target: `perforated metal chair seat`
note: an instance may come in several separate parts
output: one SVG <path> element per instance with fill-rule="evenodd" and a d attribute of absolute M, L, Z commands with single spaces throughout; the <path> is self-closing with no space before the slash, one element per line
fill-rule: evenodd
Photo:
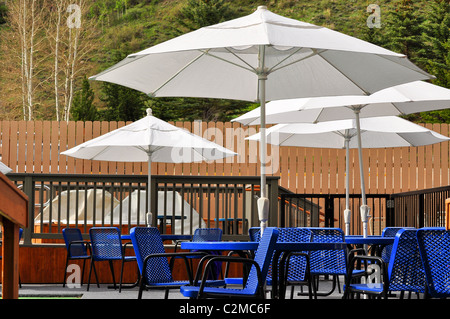
<path fill-rule="evenodd" d="M 214 297 L 214 296 L 218 297 L 228 295 L 235 297 L 246 298 L 244 297 L 254 298 L 255 292 L 254 294 L 254 289 L 247 288 L 241 289 L 228 288 L 218 287 L 208 287 L 205 290 L 209 297 Z M 199 291 L 199 286 L 192 286 L 186 285 L 179 288 L 184 297 L 193 298 L 197 298 Z"/>

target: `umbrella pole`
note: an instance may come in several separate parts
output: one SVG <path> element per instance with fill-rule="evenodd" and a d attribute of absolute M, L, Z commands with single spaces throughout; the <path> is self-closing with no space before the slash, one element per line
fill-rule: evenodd
<path fill-rule="evenodd" d="M 146 219 L 147 227 L 151 227 L 152 226 L 152 222 L 151 203 L 151 154 L 149 151 L 148 156 L 148 188 L 147 192 L 148 206 L 148 211 L 146 214 Z"/>
<path fill-rule="evenodd" d="M 266 195 L 266 154 L 267 150 L 266 143 L 265 102 L 266 95 L 265 93 L 265 89 L 267 77 L 267 73 L 265 69 L 265 46 L 263 45 L 259 47 L 259 66 L 257 71 L 258 75 L 259 93 L 261 120 L 260 135 L 261 133 L 260 146 L 260 160 L 261 172 L 260 193 L 261 195 L 257 203 L 259 219 L 260 220 L 261 234 L 262 234 L 267 225 L 266 226 L 267 222 L 269 213 L 269 201 Z"/>
<path fill-rule="evenodd" d="M 346 137 L 345 141 L 346 153 L 346 177 L 345 181 L 346 189 L 346 207 L 344 211 L 345 232 L 345 235 L 350 235 L 350 228 L 351 212 L 349 208 L 349 137 Z"/>
<path fill-rule="evenodd" d="M 357 134 L 358 146 L 358 152 L 359 162 L 360 174 L 361 188 L 362 200 L 362 204 L 360 208 L 361 219 L 363 224 L 363 237 L 367 237 L 368 233 L 368 216 L 371 209 L 367 206 L 365 190 L 365 183 L 363 166 L 362 151 L 361 133 L 360 126 L 360 108 L 355 108 L 354 111 L 356 119 Z"/>

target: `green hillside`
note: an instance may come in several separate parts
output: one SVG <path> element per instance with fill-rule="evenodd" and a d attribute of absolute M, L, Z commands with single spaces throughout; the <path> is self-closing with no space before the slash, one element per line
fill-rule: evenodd
<path fill-rule="evenodd" d="M 222 101 L 210 99 L 185 99 L 165 98 L 151 99 L 138 92 L 114 85 L 87 81 L 83 83 L 83 79 L 99 72 L 119 61 L 127 55 L 203 26 L 250 14 L 260 5 L 266 5 L 269 10 L 281 15 L 330 28 L 374 43 L 395 51 L 407 54 L 410 59 L 422 68 L 437 76 L 436 84 L 450 88 L 449 64 L 449 31 L 450 23 L 448 1 L 440 0 L 426 1 L 392 0 L 376 1 L 354 0 L 301 0 L 256 1 L 244 0 L 231 1 L 215 0 L 90 0 L 88 9 L 83 16 L 94 30 L 90 43 L 95 44 L 82 60 L 83 72 L 76 73 L 71 119 L 89 120 L 94 119 L 119 120 L 134 120 L 143 115 L 146 107 L 152 107 L 156 115 L 166 120 L 228 120 L 254 107 L 251 103 L 236 101 Z M 50 119 L 55 117 L 52 105 L 56 102 L 52 92 L 51 68 L 53 60 L 50 56 L 48 66 L 42 66 L 42 71 L 36 79 L 36 106 L 34 118 Z M 14 76 L 0 78 L 2 86 L 9 89 L 0 90 L 0 118 L 22 118 L 22 105 L 19 84 Z M 10 26 L 8 2 L 2 4 L 0 0 L 0 39 L 7 39 L 3 35 L 10 31 Z M 371 3 L 380 7 L 381 28 L 369 28 L 366 21 L 370 14 L 366 9 Z M 443 111 L 430 116 L 414 116 L 415 120 L 448 121 Z M 2 49 L 6 52 L 8 41 L 1 41 Z M 21 75 L 12 69 L 12 74 Z M 47 2 L 43 1 L 44 11 Z"/>

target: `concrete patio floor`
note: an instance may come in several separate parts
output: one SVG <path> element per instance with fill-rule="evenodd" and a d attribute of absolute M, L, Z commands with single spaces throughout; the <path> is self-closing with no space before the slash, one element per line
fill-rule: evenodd
<path fill-rule="evenodd" d="M 19 298 L 69 298 L 92 299 L 137 299 L 138 293 L 138 287 L 132 288 L 125 288 L 119 293 L 118 289 L 108 288 L 109 284 L 101 284 L 99 289 L 95 284 L 91 284 L 88 292 L 87 289 L 87 285 L 83 284 L 80 288 L 75 288 L 63 287 L 62 284 L 22 284 L 22 288 L 19 289 Z M 164 290 L 148 290 L 143 292 L 143 299 L 164 299 Z M 341 285 L 341 293 L 336 289 L 330 296 L 324 297 L 318 297 L 318 299 L 342 299 L 342 289 L 343 277 L 340 281 Z M 178 289 L 172 289 L 169 294 L 169 299 L 188 299 L 181 294 Z M 331 285 L 331 281 L 321 281 L 320 290 L 326 291 L 330 289 Z M 294 299 L 308 299 L 308 296 L 298 296 L 296 293 L 300 291 L 300 287 L 296 287 L 294 293 Z M 290 298 L 290 287 L 286 293 L 286 299 Z"/>

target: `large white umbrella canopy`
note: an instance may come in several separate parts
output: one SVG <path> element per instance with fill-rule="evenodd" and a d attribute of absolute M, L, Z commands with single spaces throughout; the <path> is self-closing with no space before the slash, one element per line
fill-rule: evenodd
<path fill-rule="evenodd" d="M 250 125 L 270 123 L 297 123 L 301 122 L 312 123 L 352 118 L 356 119 L 356 128 L 359 132 L 360 118 L 379 116 L 399 115 L 450 108 L 450 90 L 445 88 L 421 81 L 415 81 L 384 89 L 367 96 L 345 96 L 290 99 L 269 102 L 266 107 L 264 120 L 260 115 L 260 110 L 255 109 L 233 120 L 246 125 Z M 362 200 L 361 213 L 362 219 L 366 220 L 369 213 L 369 208 L 366 203 L 364 174 L 362 164 L 362 140 L 357 139 L 359 145 L 358 152 L 359 156 Z"/>
<path fill-rule="evenodd" d="M 361 96 L 347 95 L 328 97 L 287 99 L 272 101 L 266 104 L 266 124 L 290 123 L 313 123 L 346 119 L 351 119 L 355 117 L 355 110 L 359 110 L 359 118 L 401 115 L 405 115 L 420 112 L 439 110 L 450 108 L 450 89 L 422 81 L 415 81 L 403 84 L 387 88 L 376 92 L 368 96 Z M 244 114 L 233 120 L 245 125 L 261 125 L 260 113 L 260 109 L 257 108 Z"/>
<path fill-rule="evenodd" d="M 272 100 L 316 96 L 327 96 L 348 94 L 355 95 L 366 95 L 387 87 L 416 80 L 430 79 L 431 76 L 410 62 L 404 55 L 393 52 L 372 44 L 326 28 L 283 17 L 271 12 L 264 6 L 260 6 L 254 13 L 244 17 L 199 29 L 154 46 L 129 56 L 117 64 L 90 79 L 115 83 L 135 89 L 154 97 L 173 96 L 219 98 L 253 101 L 258 101 L 261 105 L 261 119 L 265 118 L 265 102 Z M 265 186 L 266 145 L 263 139 L 260 144 L 261 168 L 261 202 L 260 217 L 264 228 L 268 210 Z M 261 126 L 261 133 L 265 130 L 264 121 Z"/>
<path fill-rule="evenodd" d="M 350 224 L 349 193 L 349 149 L 353 149 L 358 148 L 357 133 L 357 124 L 355 119 L 342 120 L 325 122 L 315 124 L 307 123 L 278 124 L 266 130 L 266 134 L 267 142 L 274 145 L 285 146 L 346 149 L 346 208 L 344 212 L 344 218 L 346 226 L 345 230 L 347 235 L 350 233 L 349 228 Z M 450 140 L 450 138 L 401 118 L 394 116 L 388 116 L 384 117 L 380 117 L 362 118 L 360 124 L 362 146 L 366 148 L 414 147 L 432 144 Z M 259 133 L 246 138 L 250 140 L 260 140 L 261 134 Z M 362 229 L 367 233 L 367 222 Z"/>
<path fill-rule="evenodd" d="M 150 211 L 151 195 L 150 189 L 151 183 L 151 162 L 183 163 L 216 160 L 237 155 L 236 153 L 201 137 L 191 133 L 184 129 L 173 125 L 157 118 L 152 115 L 150 109 L 147 109 L 147 116 L 139 120 L 76 146 L 61 153 L 61 154 L 77 158 L 92 160 L 127 162 L 148 162 L 148 206 Z"/>

